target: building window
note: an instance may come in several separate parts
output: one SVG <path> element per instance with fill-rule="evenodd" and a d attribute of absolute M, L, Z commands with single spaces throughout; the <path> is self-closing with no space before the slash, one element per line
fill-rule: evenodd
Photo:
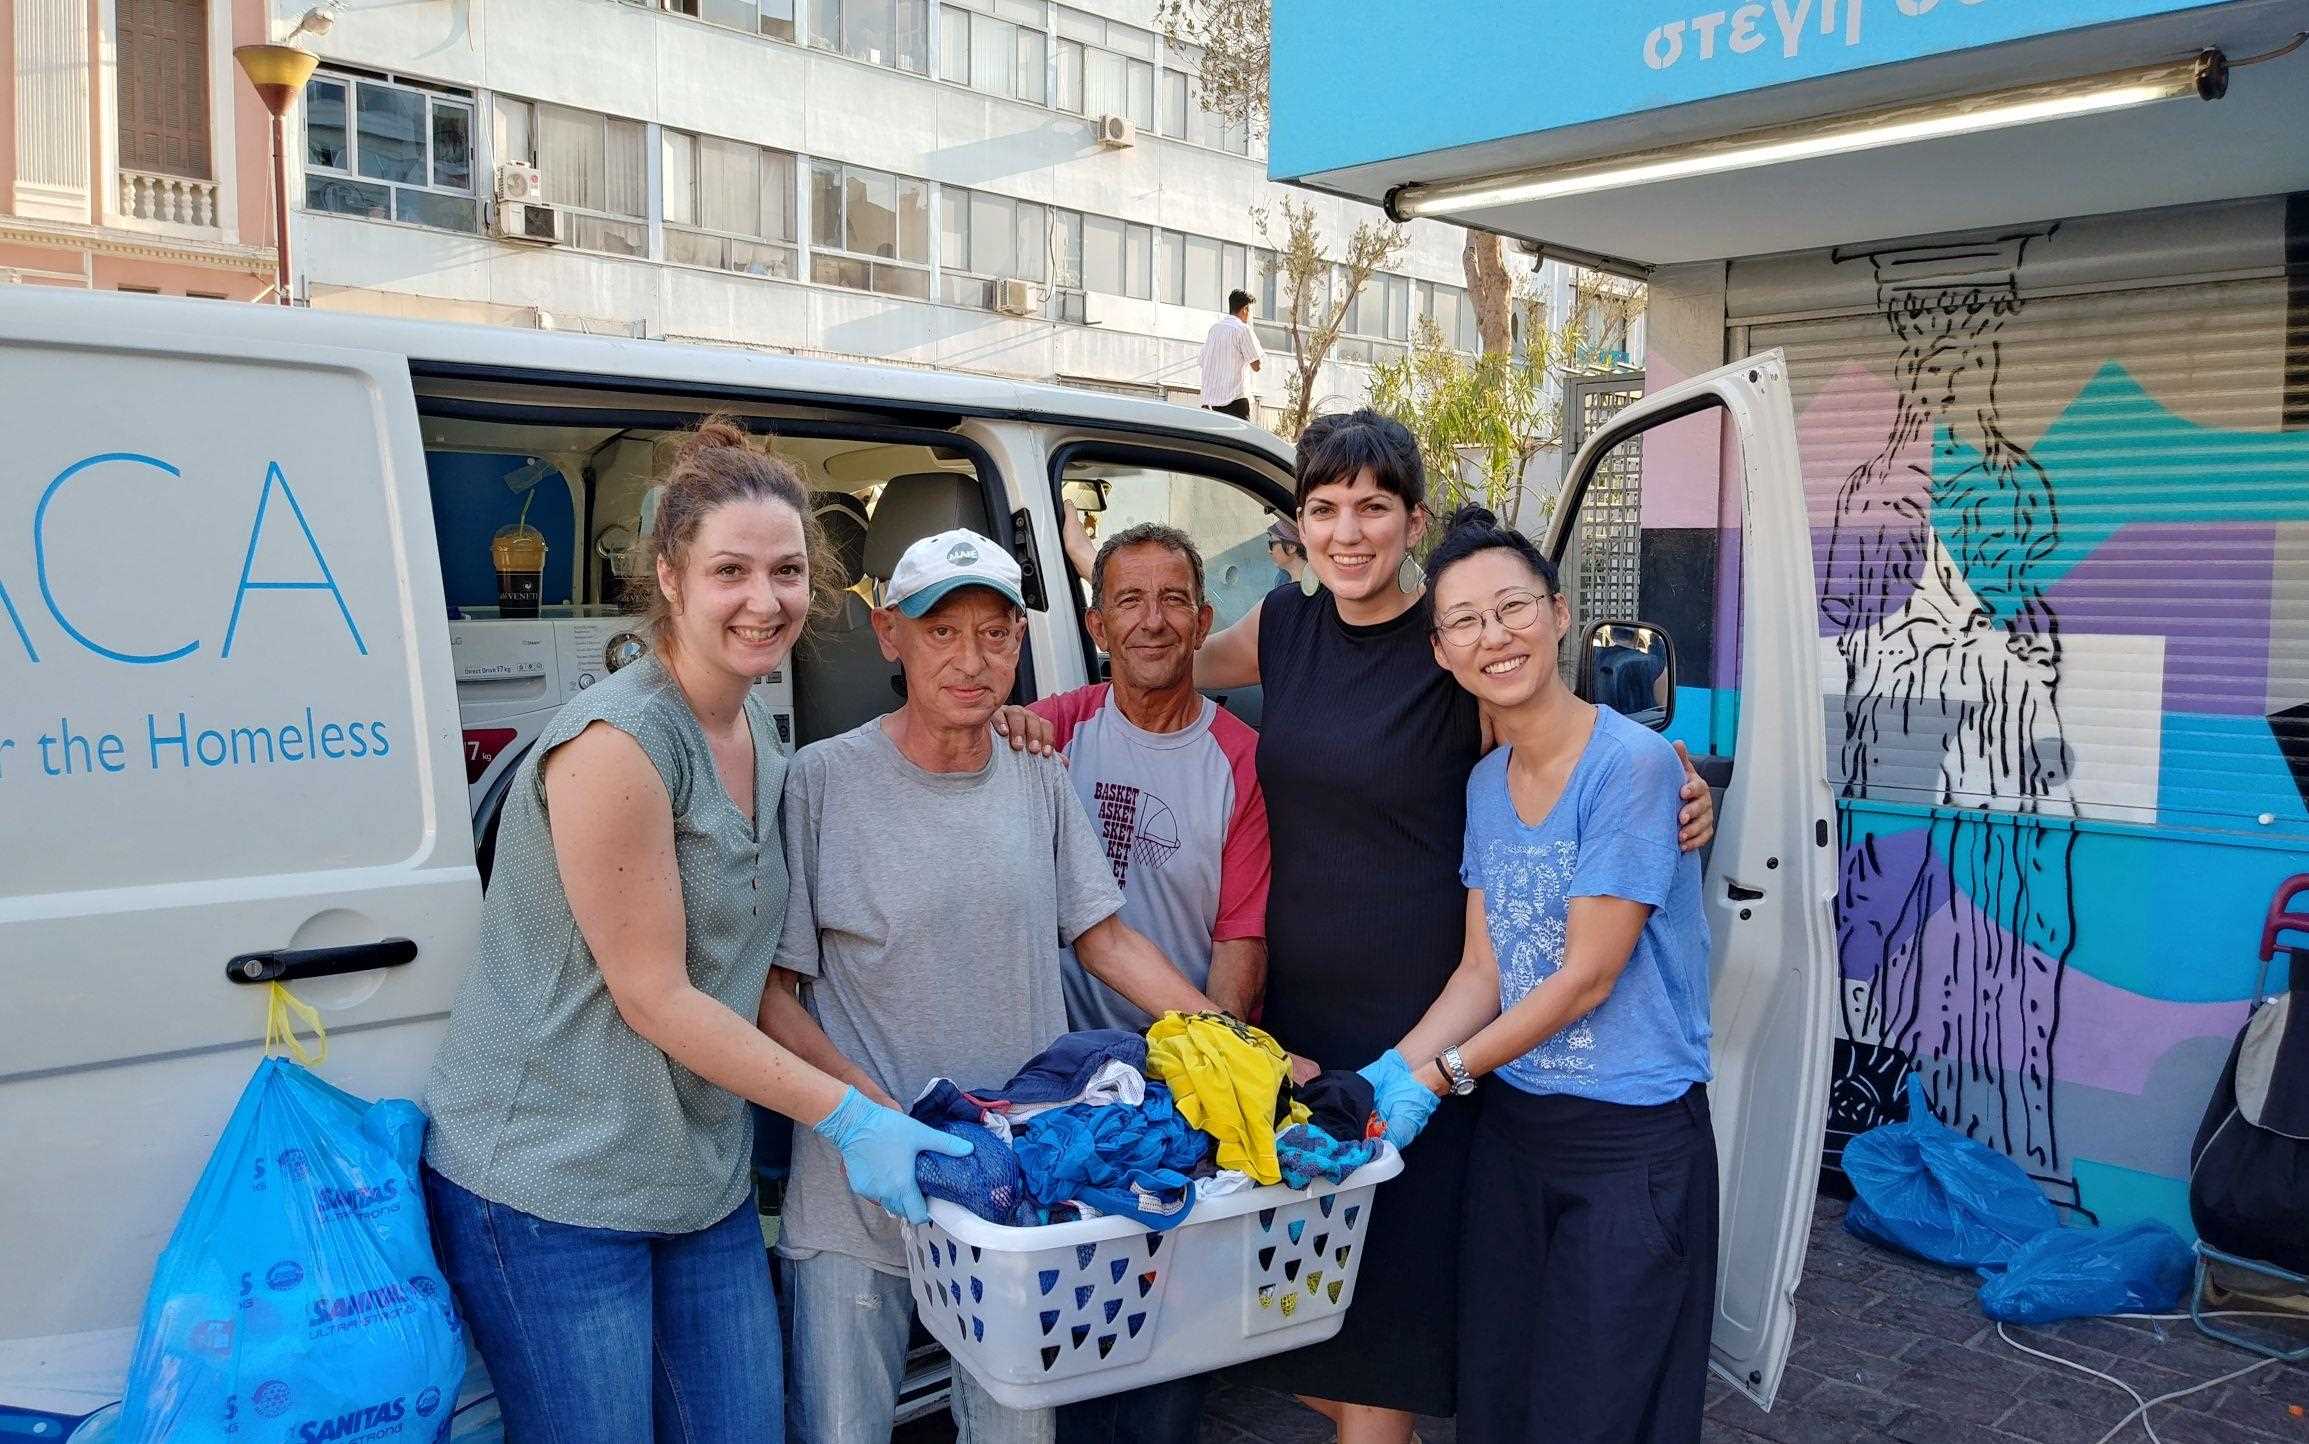
<path fill-rule="evenodd" d="M 812 162 L 810 193 L 812 245 L 811 279 L 819 283 L 918 299 L 929 299 L 930 226 L 928 182 L 831 162 Z"/>
<path fill-rule="evenodd" d="M 990 94 L 1041 104 L 1046 104 L 1048 37 L 1043 27 L 1041 0 L 967 0 L 972 8 L 949 2 L 941 10 L 941 78 Z"/>
<path fill-rule="evenodd" d="M 475 105 L 469 97 L 403 83 L 319 72 L 307 83 L 304 112 L 307 209 L 472 232 L 478 229 L 479 210 L 473 175 Z"/>
<path fill-rule="evenodd" d="M 1052 242 L 1048 210 L 1042 205 L 953 187 L 941 188 L 940 253 L 941 298 L 954 304 L 991 309 L 995 300 L 994 284 L 1004 278 L 1046 283 L 1050 278 Z"/>
<path fill-rule="evenodd" d="M 1081 215 L 1081 287 L 1087 291 L 1150 300 L 1153 293 L 1152 228 L 1105 217 Z"/>
<path fill-rule="evenodd" d="M 117 89 L 120 166 L 124 169 L 206 180 L 211 178 L 207 16 L 205 0 L 120 0 L 117 13 Z"/>
<path fill-rule="evenodd" d="M 1156 131 L 1156 40 L 1152 32 L 1060 5 L 1057 9 L 1059 107 L 1094 118 L 1112 114 L 1128 116 L 1141 130 Z"/>
<path fill-rule="evenodd" d="M 661 134 L 666 260 L 677 263 L 728 270 L 750 275 L 791 279 L 796 277 L 795 160 L 790 154 L 736 141 L 669 130 Z"/>
<path fill-rule="evenodd" d="M 1203 52 L 1196 47 L 1172 47 L 1169 51 L 1169 64 L 1163 72 L 1162 135 L 1192 144 L 1214 148 L 1240 157 L 1251 154 L 1249 126 L 1242 122 L 1227 122 L 1204 106 L 1200 73 Z"/>
<path fill-rule="evenodd" d="M 1473 353 L 1481 349 L 1472 301 L 1463 287 L 1420 281 L 1414 287 L 1414 314 L 1432 323 L 1446 346 L 1462 352 Z"/>
<path fill-rule="evenodd" d="M 691 16 L 713 24 L 792 42 L 796 37 L 795 0 L 662 0 L 664 8 L 675 13 Z"/>
<path fill-rule="evenodd" d="M 1397 360 L 1404 354 L 1409 336 L 1411 283 L 1408 277 L 1381 273 L 1370 276 L 1346 307 L 1334 356 L 1342 361 L 1376 364 Z M 1343 272 L 1339 280 L 1343 288 L 1345 278 Z"/>
<path fill-rule="evenodd" d="M 568 243 L 576 248 L 637 257 L 647 255 L 645 128 L 641 122 L 539 102 L 499 98 L 496 103 L 497 155 L 501 160 L 533 163 L 540 174 L 545 202 L 566 212 Z"/>
<path fill-rule="evenodd" d="M 930 0 L 810 0 L 811 45 L 875 64 L 928 75 L 928 14 Z"/>

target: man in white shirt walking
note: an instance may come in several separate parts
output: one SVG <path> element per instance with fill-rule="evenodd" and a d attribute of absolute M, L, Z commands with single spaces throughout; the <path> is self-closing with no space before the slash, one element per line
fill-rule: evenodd
<path fill-rule="evenodd" d="M 1263 350 L 1248 320 L 1254 298 L 1245 290 L 1236 289 L 1228 297 L 1229 314 L 1214 323 L 1207 334 L 1201 353 L 1200 404 L 1205 408 L 1246 420 L 1250 420 L 1249 373 L 1261 370 Z"/>

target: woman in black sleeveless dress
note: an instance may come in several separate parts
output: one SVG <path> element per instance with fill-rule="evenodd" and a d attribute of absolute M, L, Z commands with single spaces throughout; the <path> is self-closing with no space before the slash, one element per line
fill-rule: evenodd
<path fill-rule="evenodd" d="M 1435 999 L 1463 955 L 1466 890 L 1460 879 L 1467 777 L 1485 747 L 1477 702 L 1433 659 L 1430 605 L 1412 553 L 1427 526 L 1424 471 L 1412 436 L 1398 423 L 1367 410 L 1312 421 L 1297 445 L 1298 524 L 1315 590 L 1281 586 L 1199 653 L 1195 681 L 1205 689 L 1263 685 L 1264 709 L 1257 760 L 1272 842 L 1265 1025 L 1284 1046 L 1329 1068 L 1357 1068 L 1396 1044 Z M 1245 1365 L 1235 1377 L 1296 1394 L 1338 1424 L 1342 1441 L 1398 1444 L 1410 1438 L 1415 1414 L 1454 1414 L 1460 1207 L 1473 1114 L 1464 1099 L 1446 1099 L 1405 1155 L 1405 1169 L 1377 1198 L 1351 1310 L 1333 1340 Z M 1685 844 L 1695 847 L 1713 831 L 1704 804 Z M 1707 792 L 1688 776 L 1687 798 Z"/>
<path fill-rule="evenodd" d="M 1264 1025 L 1287 1047 L 1330 1068 L 1355 1068 L 1389 1048 L 1432 1002 L 1461 957 L 1466 892 L 1459 879 L 1466 779 L 1482 748 L 1476 703 L 1432 659 L 1424 587 L 1408 557 L 1425 525 L 1424 478 L 1414 442 L 1400 426 L 1368 412 L 1316 419 L 1299 442 L 1298 523 L 1318 590 L 1280 587 L 1200 654 L 1199 685 L 1263 685 L 1265 697 L 1257 766 L 1269 816 L 1273 864 L 1268 913 L 1269 979 Z M 1456 1099 L 1445 1104 L 1406 1155 L 1404 1173 L 1376 1201 L 1353 1306 L 1333 1340 L 1248 1365 L 1238 1375 L 1301 1395 L 1355 1439 L 1406 1440 L 1415 1413 L 1453 1413 L 1458 1213 L 1472 1115 Z"/>

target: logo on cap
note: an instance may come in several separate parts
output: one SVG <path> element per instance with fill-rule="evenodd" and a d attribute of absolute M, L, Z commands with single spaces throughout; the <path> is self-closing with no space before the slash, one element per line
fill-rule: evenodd
<path fill-rule="evenodd" d="M 957 541 L 945 554 L 946 563 L 957 566 L 976 565 L 981 559 L 978 551 L 969 541 Z"/>

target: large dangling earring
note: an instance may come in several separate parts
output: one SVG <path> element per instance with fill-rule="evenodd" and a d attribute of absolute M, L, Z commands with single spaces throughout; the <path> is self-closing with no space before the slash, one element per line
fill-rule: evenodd
<path fill-rule="evenodd" d="M 1314 597 L 1321 587 L 1320 580 L 1310 561 L 1304 561 L 1297 585 L 1302 595 L 1309 598 Z"/>
<path fill-rule="evenodd" d="M 1398 568 L 1396 575 L 1396 584 L 1401 592 L 1408 595 L 1417 594 L 1425 579 L 1425 574 L 1416 559 L 1407 551 Z"/>

